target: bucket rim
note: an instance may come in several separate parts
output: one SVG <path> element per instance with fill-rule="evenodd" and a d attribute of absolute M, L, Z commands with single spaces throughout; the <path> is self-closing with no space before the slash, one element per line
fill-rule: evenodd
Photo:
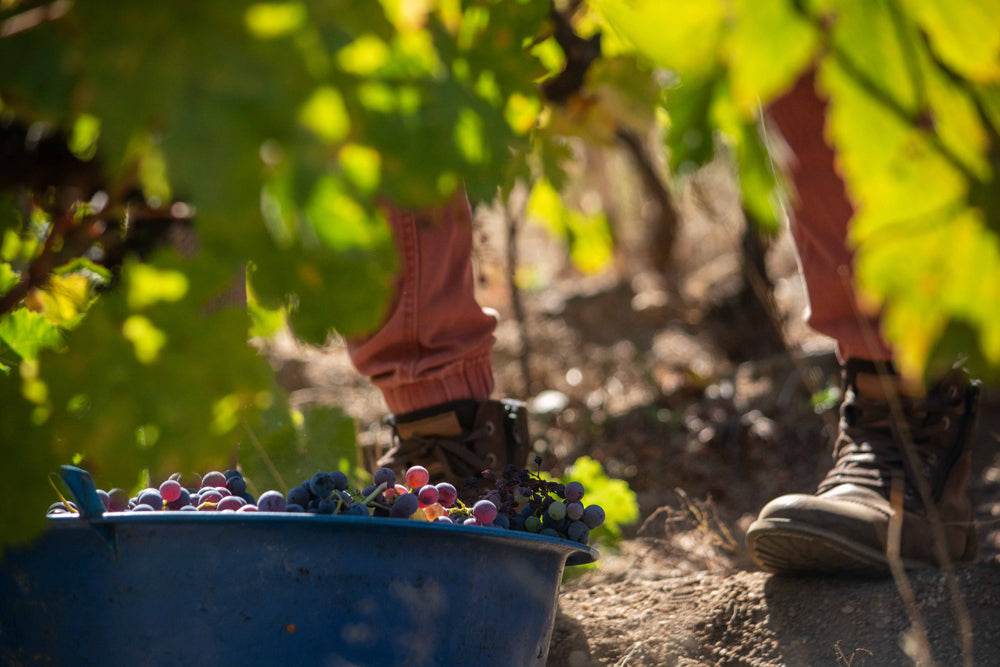
<path fill-rule="evenodd" d="M 73 514 L 46 517 L 52 526 L 83 527 L 88 524 L 92 526 L 139 525 L 161 526 L 199 524 L 223 524 L 232 525 L 257 524 L 304 524 L 322 527 L 348 528 L 352 531 L 368 529 L 377 532 L 399 532 L 403 535 L 413 532 L 429 534 L 440 533 L 448 536 L 477 538 L 502 545 L 521 547 L 527 546 L 561 554 L 566 560 L 567 567 L 597 562 L 600 553 L 592 546 L 568 540 L 492 526 L 468 526 L 460 524 L 442 524 L 405 518 L 352 516 L 278 512 L 186 512 L 174 511 L 152 512 L 105 512 L 101 515 L 89 518 Z"/>

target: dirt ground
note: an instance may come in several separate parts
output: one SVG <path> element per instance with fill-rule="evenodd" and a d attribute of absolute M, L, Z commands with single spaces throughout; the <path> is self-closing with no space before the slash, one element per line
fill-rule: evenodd
<path fill-rule="evenodd" d="M 584 453 L 601 461 L 611 476 L 626 479 L 639 498 L 641 517 L 617 548 L 603 548 L 600 566 L 563 583 L 548 664 L 571 667 L 594 665 L 816 665 L 997 664 L 1000 660 L 1000 533 L 1000 461 L 996 456 L 1000 391 L 987 387 L 977 443 L 977 471 L 973 485 L 982 549 L 977 563 L 958 567 L 952 578 L 937 570 L 920 571 L 910 577 L 916 603 L 906 606 L 894 581 L 775 577 L 759 571 L 744 553 L 743 532 L 763 504 L 784 492 L 812 492 L 829 465 L 837 409 L 816 410 L 809 399 L 840 384 L 831 342 L 803 325 L 804 296 L 787 233 L 774 240 L 767 257 L 781 335 L 749 305 L 739 268 L 740 217 L 732 212 L 733 193 L 713 175 L 711 204 L 696 183 L 680 192 L 683 225 L 668 274 L 646 269 L 642 258 L 647 231 L 640 225 L 615 227 L 620 249 L 616 268 L 596 277 L 582 277 L 568 265 L 563 247 L 533 226 L 522 227 L 517 244 L 519 273 L 535 289 L 523 289 L 524 321 L 516 319 L 506 278 L 507 225 L 499 210 L 481 208 L 477 214 L 476 266 L 481 304 L 497 309 L 501 317 L 494 356 L 498 395 L 529 399 L 534 446 L 554 474 Z M 353 371 L 338 341 L 321 350 L 302 348 L 288 337 L 275 342 L 268 351 L 294 402 L 338 404 L 358 419 L 360 443 L 374 451 L 389 444 L 384 405 L 376 391 Z M 972 628 L 971 650 L 959 640 L 963 616 Z M 528 387 L 522 374 L 523 331 L 527 332 Z M 925 627 L 932 656 L 918 649 L 919 628 Z"/>

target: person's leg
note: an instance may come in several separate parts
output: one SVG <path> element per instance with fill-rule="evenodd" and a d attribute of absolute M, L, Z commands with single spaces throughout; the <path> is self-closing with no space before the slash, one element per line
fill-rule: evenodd
<path fill-rule="evenodd" d="M 426 465 L 436 479 L 460 481 L 489 467 L 501 467 L 509 463 L 523 464 L 527 446 L 524 407 L 515 401 L 489 401 L 494 385 L 491 363 L 496 318 L 476 303 L 471 262 L 472 226 L 470 206 L 463 192 L 450 202 L 431 211 L 413 212 L 389 205 L 385 207 L 398 252 L 400 267 L 394 304 L 382 327 L 369 336 L 348 341 L 348 350 L 355 367 L 379 388 L 392 415 L 397 442 L 379 464 L 397 468 L 413 464 Z"/>
<path fill-rule="evenodd" d="M 808 571 L 884 573 L 888 571 L 887 550 L 890 518 L 895 514 L 891 493 L 897 485 L 902 508 L 900 556 L 908 566 L 938 562 L 940 552 L 936 551 L 932 515 L 937 514 L 943 523 L 944 552 L 949 560 L 974 559 L 977 540 L 965 484 L 971 471 L 971 441 L 979 388 L 960 373 L 950 374 L 924 391 L 905 387 L 892 368 L 892 349 L 879 335 L 877 319 L 861 315 L 853 293 L 852 255 L 846 239 L 852 208 L 836 170 L 834 154 L 824 140 L 825 104 L 814 92 L 812 77 L 806 77 L 772 107 L 771 114 L 796 157 L 792 172 L 797 198 L 792 226 L 810 304 L 809 323 L 813 328 L 836 339 L 843 370 L 844 395 L 833 467 L 814 495 L 796 494 L 779 497 L 767 504 L 747 533 L 748 548 L 755 561 L 765 569 L 778 572 Z M 922 500 L 921 486 L 931 495 L 929 505 Z"/>

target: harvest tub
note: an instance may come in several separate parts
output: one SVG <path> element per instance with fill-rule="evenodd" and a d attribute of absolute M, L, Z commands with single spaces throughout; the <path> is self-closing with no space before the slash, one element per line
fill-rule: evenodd
<path fill-rule="evenodd" d="M 564 566 L 595 561 L 597 553 L 592 547 L 521 532 L 395 519 L 272 513 L 95 513 L 88 518 L 56 517 L 35 544 L 9 549 L 0 565 L 0 664 L 189 665 L 263 665 L 304 664 L 325 666 L 424 665 L 545 665 L 554 620 L 558 590 Z"/>

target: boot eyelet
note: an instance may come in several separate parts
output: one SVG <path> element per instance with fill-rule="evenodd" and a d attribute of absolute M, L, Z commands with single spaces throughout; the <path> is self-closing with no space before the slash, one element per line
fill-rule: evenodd
<path fill-rule="evenodd" d="M 496 429 L 492 421 L 487 421 L 485 424 L 486 433 L 491 436 L 495 433 Z"/>
<path fill-rule="evenodd" d="M 949 416 L 944 416 L 941 421 L 943 430 L 947 430 L 950 428 L 951 424 L 951 420 Z"/>

